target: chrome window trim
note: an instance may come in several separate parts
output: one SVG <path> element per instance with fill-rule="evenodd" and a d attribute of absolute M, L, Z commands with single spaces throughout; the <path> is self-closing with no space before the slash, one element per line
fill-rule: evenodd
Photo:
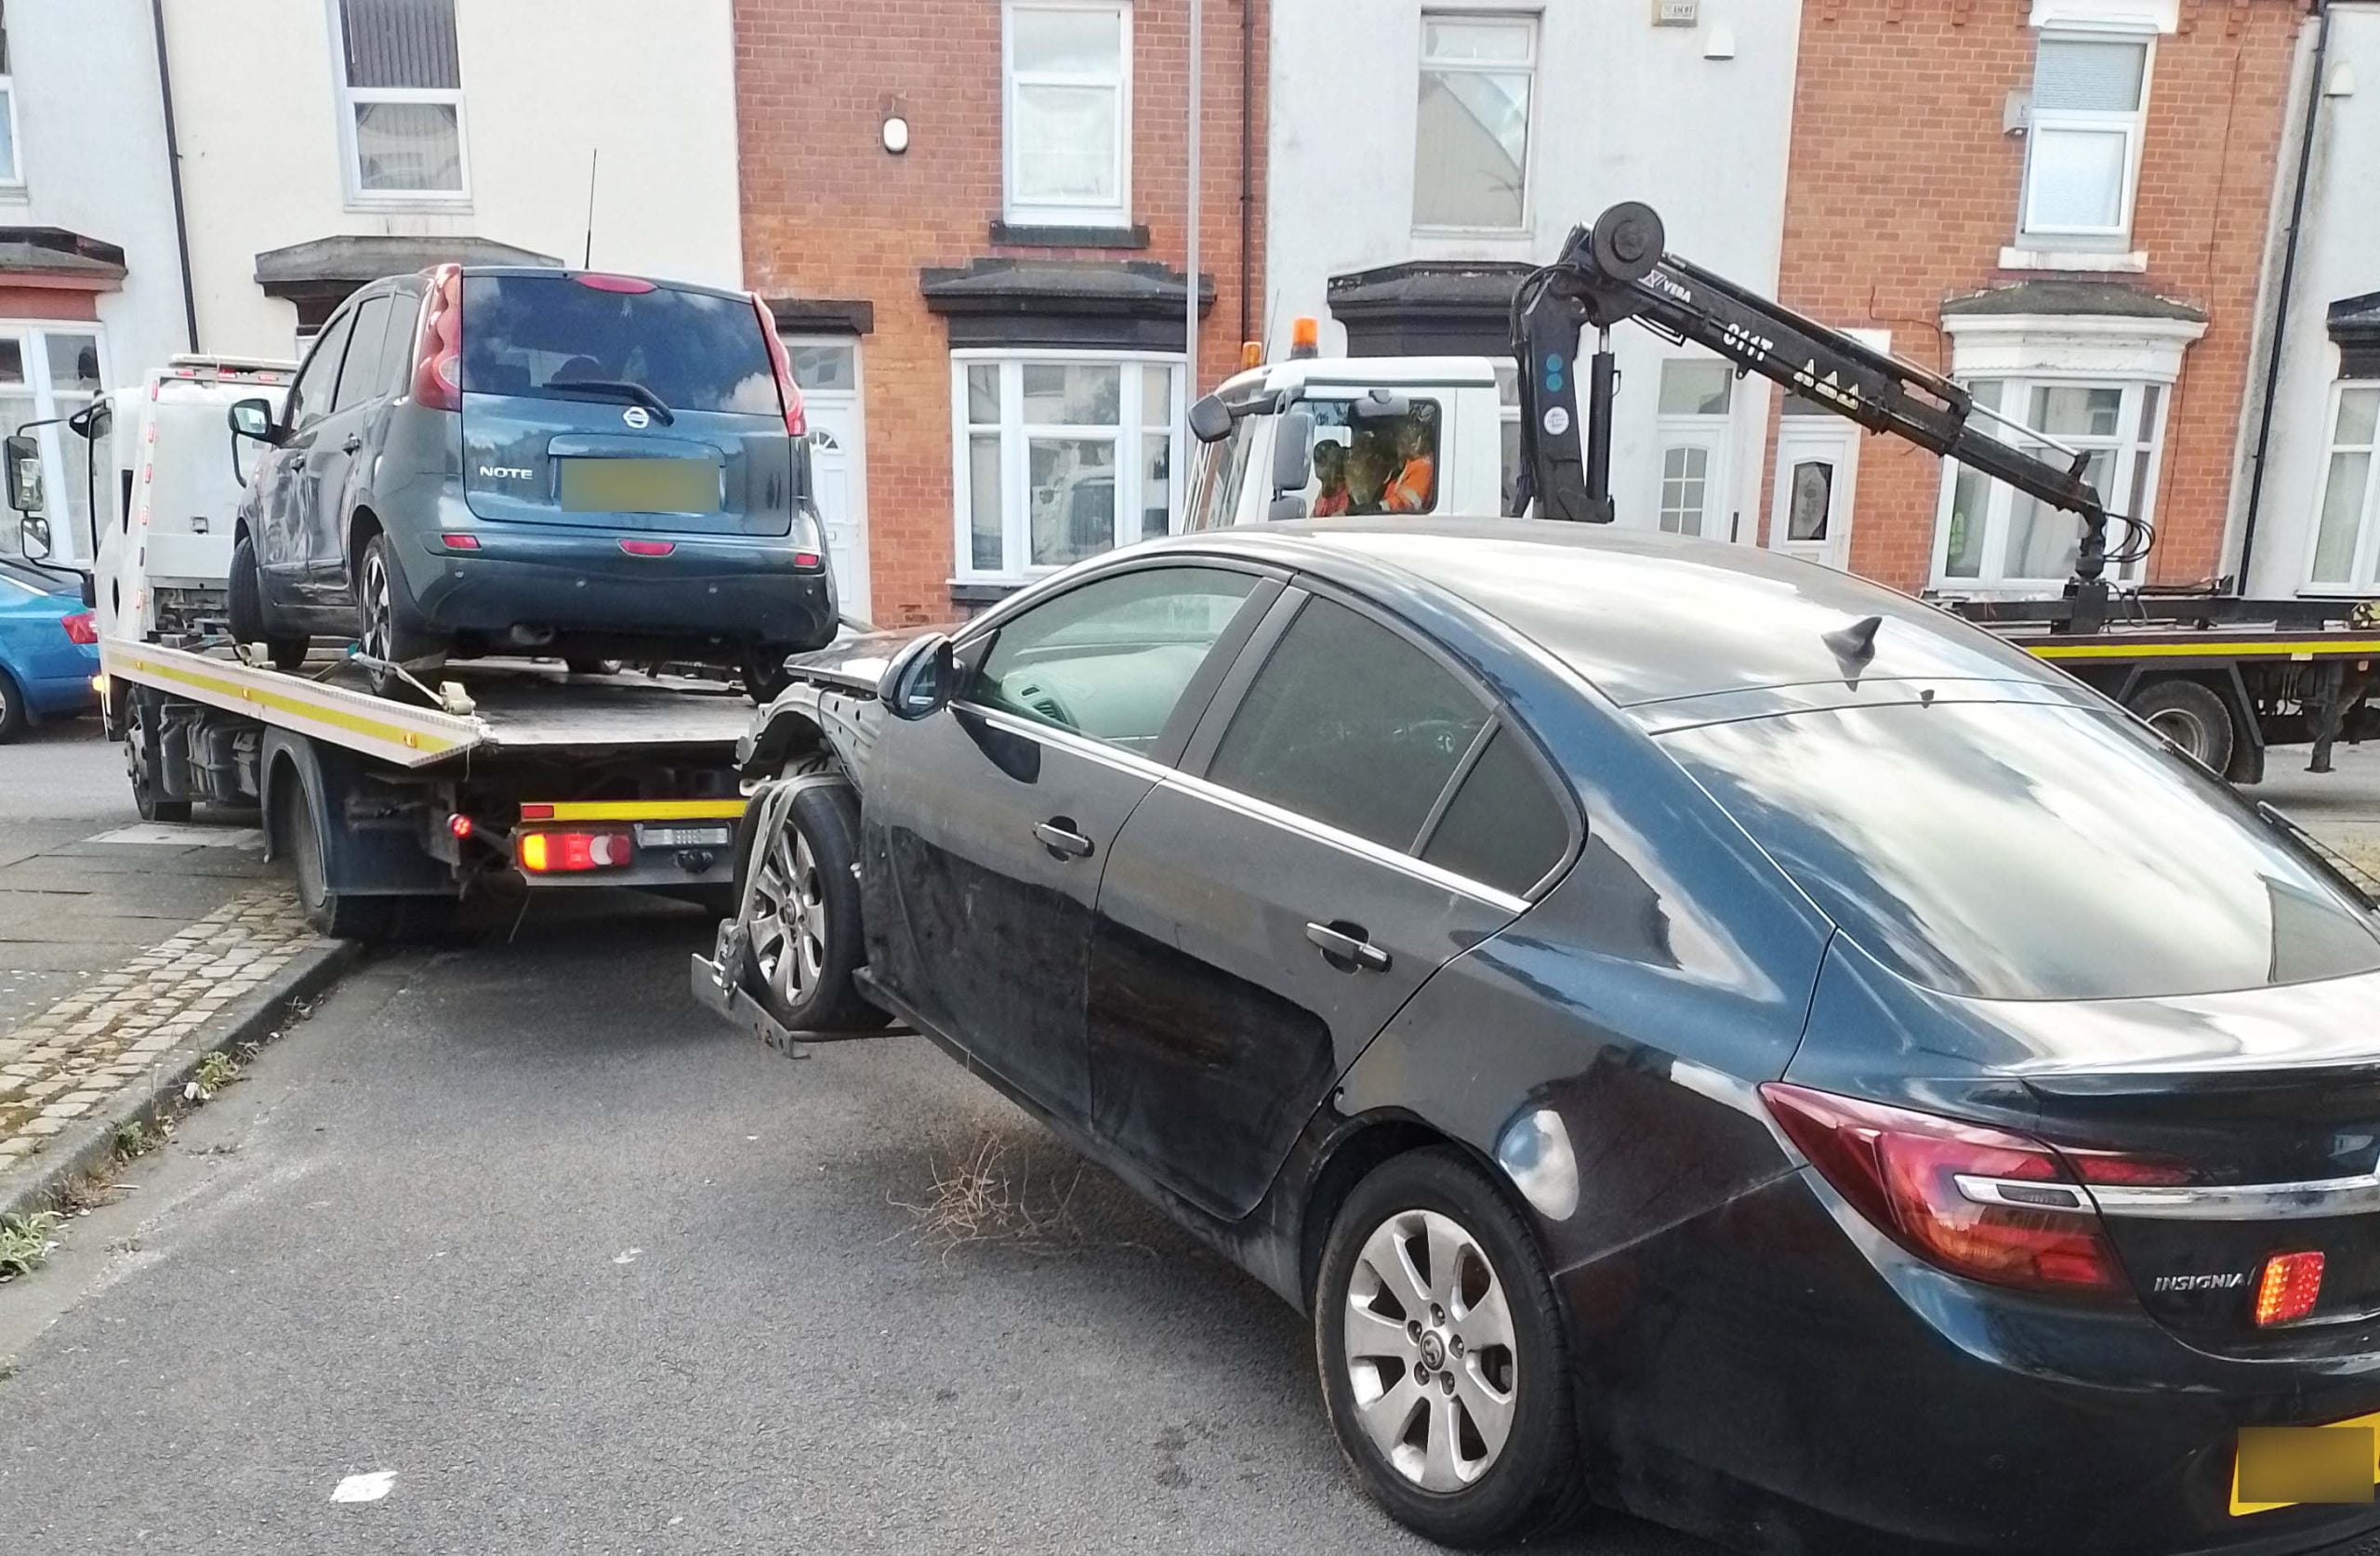
<path fill-rule="evenodd" d="M 1972 1202 L 2019 1210 L 2090 1214 L 2094 1208 L 2084 1190 L 2079 1186 L 2052 1180 L 1999 1179 L 1969 1174 L 1954 1174 L 1954 1180 L 1964 1197 Z M 2066 1194 L 2071 1202 L 2064 1204 L 2043 1203 L 2039 1196 L 2049 1193 Z"/>
<path fill-rule="evenodd" d="M 1127 773 L 1148 778 L 1152 784 L 1167 778 L 1172 770 L 1148 758 L 1055 724 L 1038 721 L 1011 712 L 972 703 L 956 703 L 953 707 L 1004 732 L 1057 745 L 1061 748 Z"/>
<path fill-rule="evenodd" d="M 2089 1192 L 2104 1215 L 2148 1219 L 2221 1220 L 2304 1220 L 2380 1212 L 2380 1166 L 2369 1173 L 2328 1180 L 2256 1185 L 2120 1186 L 2090 1184 Z"/>

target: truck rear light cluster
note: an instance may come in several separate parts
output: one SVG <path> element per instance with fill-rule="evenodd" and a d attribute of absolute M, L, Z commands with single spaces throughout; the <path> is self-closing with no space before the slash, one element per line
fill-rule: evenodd
<path fill-rule="evenodd" d="M 577 873 L 627 867 L 633 860 L 633 845 L 628 832 L 614 829 L 548 829 L 524 832 L 518 840 L 516 856 L 522 870 L 533 874 Z"/>
<path fill-rule="evenodd" d="M 416 366 L 412 391 L 416 403 L 426 408 L 455 412 L 461 411 L 461 347 L 463 276 L 459 265 L 448 264 L 434 269 L 424 302 L 415 352 Z"/>
<path fill-rule="evenodd" d="M 96 644 L 99 640 L 94 613 L 86 611 L 69 614 L 60 618 L 60 624 L 72 642 L 83 645 Z"/>
<path fill-rule="evenodd" d="M 2319 1299 L 2326 1257 L 2320 1250 L 2273 1255 L 2264 1265 L 2257 1286 L 2254 1320 L 2259 1327 L 2290 1323 L 2307 1316 Z"/>
<path fill-rule="evenodd" d="M 2083 1181 L 2174 1181 L 2172 1164 L 2104 1153 L 2079 1153 L 2092 1169 L 2079 1177 L 2061 1153 L 2023 1134 L 1772 1081 L 1760 1088 L 1764 1101 L 1781 1129 L 1826 1180 L 1875 1228 L 1931 1263 L 1971 1279 L 2022 1289 L 2072 1293 L 2106 1293 L 2123 1289 L 2125 1276 Z"/>

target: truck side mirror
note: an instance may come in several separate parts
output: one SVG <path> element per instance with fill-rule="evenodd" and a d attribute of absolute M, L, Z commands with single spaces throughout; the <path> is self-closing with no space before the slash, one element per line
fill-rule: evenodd
<path fill-rule="evenodd" d="M 1200 398 L 1190 406 L 1187 415 L 1188 425 L 1192 433 L 1199 442 L 1209 443 L 1219 442 L 1229 436 L 1233 427 L 1233 418 L 1228 409 L 1217 396 L 1210 394 Z"/>
<path fill-rule="evenodd" d="M 49 556 L 52 549 L 51 533 L 46 519 L 27 514 L 19 521 L 20 551 L 27 560 L 38 561 Z"/>
<path fill-rule="evenodd" d="M 1312 478 L 1311 445 L 1315 420 L 1310 411 L 1293 409 L 1278 416 L 1273 455 L 1272 486 L 1275 493 L 1302 493 Z"/>
<path fill-rule="evenodd" d="M 952 640 L 947 636 L 939 633 L 923 636 L 908 643 L 889 662 L 879 681 L 878 695 L 889 715 L 907 721 L 923 719 L 945 706 L 951 695 L 956 676 Z"/>
<path fill-rule="evenodd" d="M 44 508 L 40 455 L 36 441 L 29 435 L 16 434 L 0 442 L 0 457 L 5 457 L 7 504 L 20 514 L 38 514 Z"/>

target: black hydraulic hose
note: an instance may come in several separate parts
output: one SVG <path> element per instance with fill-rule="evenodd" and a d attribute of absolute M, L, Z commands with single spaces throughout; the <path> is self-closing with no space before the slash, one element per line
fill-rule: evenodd
<path fill-rule="evenodd" d="M 183 295 L 188 349 L 193 355 L 201 351 L 189 239 L 164 12 L 164 0 L 152 0 L 152 6 L 166 152 Z"/>
<path fill-rule="evenodd" d="M 2276 296 L 2273 331 L 2266 373 L 2238 570 L 2231 592 L 2245 597 L 2256 534 L 2281 371 L 2320 105 L 2324 92 L 2324 73 L 2332 18 L 2330 0 L 2320 0 L 2320 14 L 2309 80 L 2290 218 Z"/>

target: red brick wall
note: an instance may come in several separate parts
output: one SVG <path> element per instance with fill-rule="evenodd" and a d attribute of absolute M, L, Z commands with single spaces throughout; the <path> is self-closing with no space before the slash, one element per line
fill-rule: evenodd
<path fill-rule="evenodd" d="M 985 255 L 1158 260 L 1178 270 L 1184 257 L 1188 0 L 1136 0 L 1133 9 L 1131 219 L 1150 229 L 1146 252 L 998 248 L 987 234 L 1003 209 L 1000 0 L 903 0 L 897 5 L 853 6 L 846 0 L 736 0 L 735 14 L 741 191 L 747 284 L 764 295 L 872 300 L 876 326 L 862 343 L 873 613 L 888 626 L 952 617 L 953 524 L 948 342 L 942 319 L 928 312 L 919 288 L 921 266 L 959 266 Z M 1266 0 L 1206 0 L 1204 65 L 1201 264 L 1216 289 L 1197 343 L 1202 388 L 1236 368 L 1239 334 L 1241 6 L 1255 7 L 1253 220 L 1261 224 L 1263 178 Z M 908 119 L 912 144 L 897 158 L 882 151 L 879 126 L 891 112 Z M 1262 225 L 1250 234 L 1251 265 L 1262 267 Z M 1248 283 L 1262 297 L 1261 270 Z"/>
<path fill-rule="evenodd" d="M 1939 328 L 1939 305 L 1948 297 L 2043 274 L 1998 270 L 1999 249 L 2014 242 L 2025 142 L 2001 129 L 2006 94 L 2030 86 L 2035 40 L 2027 0 L 1805 0 L 1780 270 L 1780 299 L 1836 326 L 1889 328 L 1895 354 L 1948 372 L 1951 341 Z M 2119 278 L 2200 307 L 2210 318 L 2206 335 L 2188 349 L 2167 419 L 2151 580 L 2199 581 L 2216 573 L 2294 39 L 2303 7 L 2298 0 L 2182 0 L 2180 32 L 2157 40 L 2132 244 L 2149 255 L 2148 273 Z M 1941 470 L 1936 458 L 1893 438 L 1867 437 L 1861 446 L 1851 547 L 1854 571 L 1908 589 L 1928 583 Z"/>

